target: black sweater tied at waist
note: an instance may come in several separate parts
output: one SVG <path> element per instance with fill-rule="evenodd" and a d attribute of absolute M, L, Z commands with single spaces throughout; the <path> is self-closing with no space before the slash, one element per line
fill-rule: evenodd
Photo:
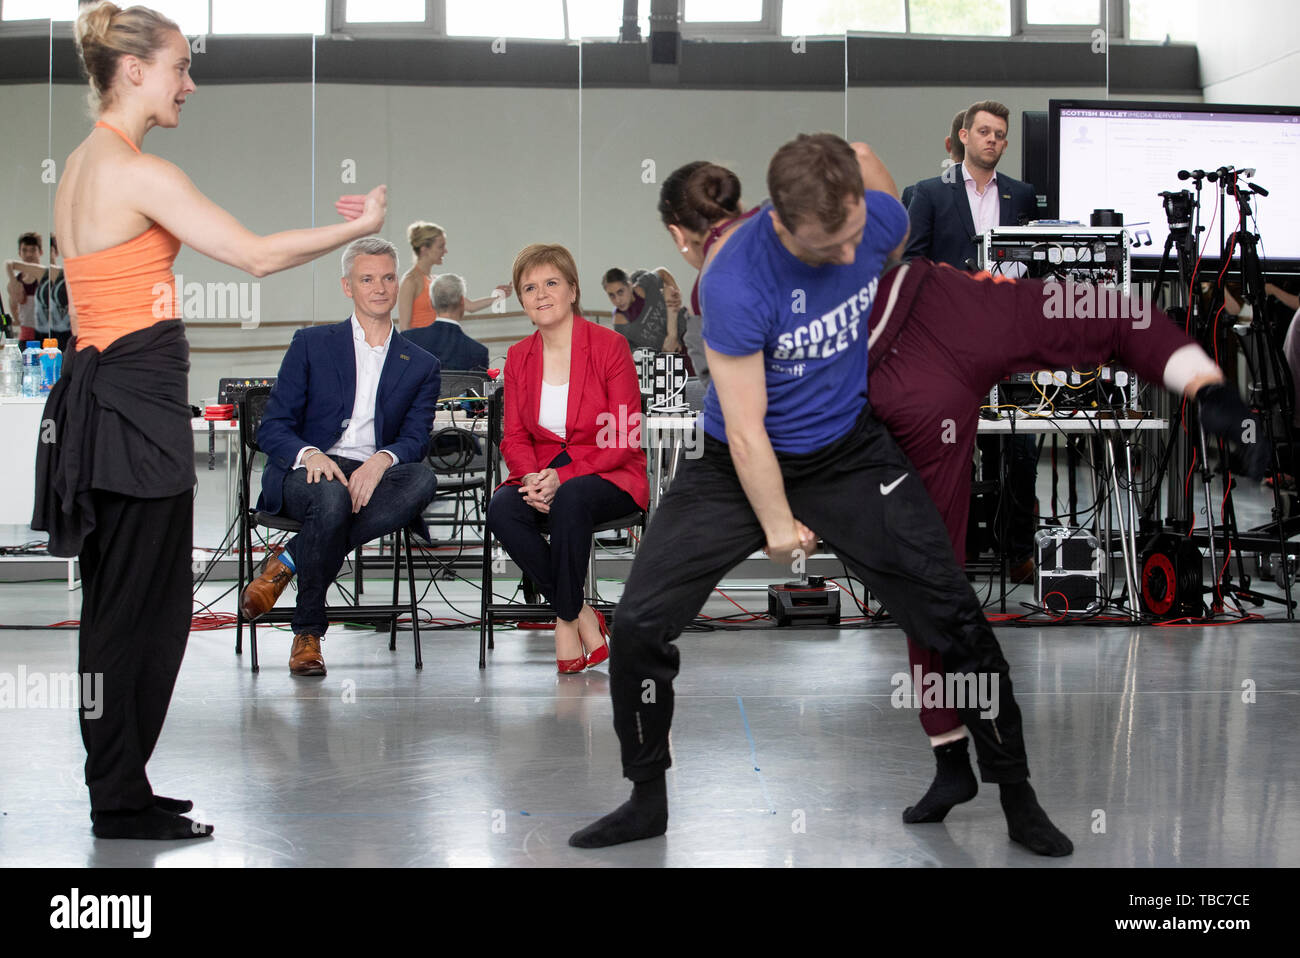
<path fill-rule="evenodd" d="M 94 347 L 68 351 L 61 376 L 46 402 L 36 463 L 35 500 L 32 529 L 49 532 L 49 554 L 65 557 L 77 556 L 95 524 L 92 489 L 140 498 L 163 498 L 194 489 L 196 479 L 188 394 L 189 348 L 181 321 L 166 320 L 123 336 L 102 352 Z"/>

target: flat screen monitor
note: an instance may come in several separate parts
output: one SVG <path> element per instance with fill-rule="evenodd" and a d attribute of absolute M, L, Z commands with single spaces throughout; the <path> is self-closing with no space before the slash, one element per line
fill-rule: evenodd
<path fill-rule="evenodd" d="M 1255 183 L 1269 190 L 1268 197 L 1251 196 L 1254 220 L 1248 229 L 1261 234 L 1260 254 L 1266 272 L 1300 272 L 1300 180 L 1293 171 L 1300 152 L 1300 107 L 1158 102 L 1050 100 L 1049 206 L 1061 220 L 1075 220 L 1087 225 L 1093 209 L 1113 209 L 1122 214 L 1131 234 L 1148 229 L 1151 243 L 1132 249 L 1135 270 L 1157 269 L 1170 228 L 1160 192 L 1193 189 L 1193 180 L 1179 180 L 1178 171 L 1254 168 L 1254 177 L 1240 179 L 1241 184 Z M 1202 270 L 1214 266 L 1220 252 L 1219 191 L 1215 183 L 1203 182 L 1199 223 L 1207 228 L 1197 243 L 1204 251 Z M 1225 208 L 1228 233 L 1236 228 L 1239 213 L 1231 197 Z"/>

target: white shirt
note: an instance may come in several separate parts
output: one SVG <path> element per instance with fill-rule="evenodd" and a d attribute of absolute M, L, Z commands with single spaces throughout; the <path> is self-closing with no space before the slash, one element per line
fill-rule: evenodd
<path fill-rule="evenodd" d="M 566 424 L 569 383 L 559 386 L 548 384 L 543 380 L 538 422 L 541 427 L 548 430 L 562 438 L 566 438 Z"/>
<path fill-rule="evenodd" d="M 995 171 L 981 195 L 974 178 L 963 161 L 961 167 L 976 234 L 982 234 L 1000 225 L 1000 207 L 997 176 Z"/>
<path fill-rule="evenodd" d="M 996 171 L 986 185 L 983 194 L 979 193 L 975 180 L 963 162 L 961 166 L 976 235 L 980 236 L 989 230 L 1001 225 L 1015 225 L 1000 223 L 1000 199 Z M 1027 274 L 1026 267 L 1024 263 L 1003 263 L 997 273 L 1016 278 Z"/>
<path fill-rule="evenodd" d="M 392 338 L 392 326 L 383 344 L 373 347 L 367 344 L 364 330 L 353 313 L 351 321 L 356 369 L 354 403 L 351 415 L 338 442 L 325 452 L 330 455 L 364 462 L 376 453 L 375 412 L 379 382 Z M 304 468 L 304 453 L 316 447 L 307 446 L 300 450 L 295 462 L 295 468 Z M 385 450 L 396 465 L 399 459 L 389 450 Z"/>

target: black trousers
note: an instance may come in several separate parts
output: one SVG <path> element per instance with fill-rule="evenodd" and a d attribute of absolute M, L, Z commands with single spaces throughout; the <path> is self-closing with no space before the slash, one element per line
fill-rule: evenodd
<path fill-rule="evenodd" d="M 945 526 L 915 471 L 887 431 L 866 411 L 848 435 L 811 455 L 777 455 L 793 514 L 817 533 L 884 604 L 907 636 L 941 653 L 948 673 L 983 673 L 997 683 L 997 715 L 983 719 L 977 706 L 957 710 L 974 739 L 981 776 L 985 782 L 1018 782 L 1029 778 L 1020 715 L 1012 691 L 1008 665 L 977 599 L 956 561 Z M 727 445 L 705 436 L 702 457 L 685 462 L 651 518 L 618 606 L 611 651 L 611 691 L 625 774 L 632 781 L 652 780 L 672 764 L 668 744 L 674 701 L 672 683 L 678 671 L 680 654 L 673 642 L 701 608 L 724 573 L 765 544 L 765 537 L 737 478 Z"/>
<path fill-rule="evenodd" d="M 523 500 L 517 485 L 506 485 L 497 490 L 490 501 L 487 516 L 488 527 L 514 561 L 533 582 L 563 621 L 577 620 L 584 604 L 584 585 L 594 526 L 635 512 L 639 509 L 633 497 L 613 483 L 596 475 L 574 477 L 561 483 L 546 515 L 535 510 Z M 543 532 L 549 532 L 549 544 L 543 536 Z"/>
<path fill-rule="evenodd" d="M 93 493 L 96 523 L 79 553 L 83 600 L 79 638 L 79 670 L 84 689 L 89 675 L 98 701 L 81 703 L 80 725 L 87 756 L 85 774 L 93 811 L 138 810 L 153 805 L 153 793 L 145 768 L 160 734 L 189 635 L 192 612 L 192 491 L 160 499 L 141 499 L 97 490 Z"/>

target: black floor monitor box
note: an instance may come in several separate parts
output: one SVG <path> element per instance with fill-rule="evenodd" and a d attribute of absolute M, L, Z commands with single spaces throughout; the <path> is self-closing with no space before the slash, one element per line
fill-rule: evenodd
<path fill-rule="evenodd" d="M 827 583 L 821 576 L 810 576 L 806 582 L 801 580 L 769 585 L 768 592 L 768 611 L 779 627 L 789 625 L 793 620 L 810 619 L 822 619 L 829 625 L 837 625 L 840 621 L 840 588 L 833 583 Z"/>
<path fill-rule="evenodd" d="M 1097 612 L 1101 606 L 1101 573 L 1103 556 L 1095 536 L 1085 530 L 1062 528 L 1041 530 L 1036 536 L 1036 600 L 1039 606 L 1055 614 L 1089 614 Z"/>

